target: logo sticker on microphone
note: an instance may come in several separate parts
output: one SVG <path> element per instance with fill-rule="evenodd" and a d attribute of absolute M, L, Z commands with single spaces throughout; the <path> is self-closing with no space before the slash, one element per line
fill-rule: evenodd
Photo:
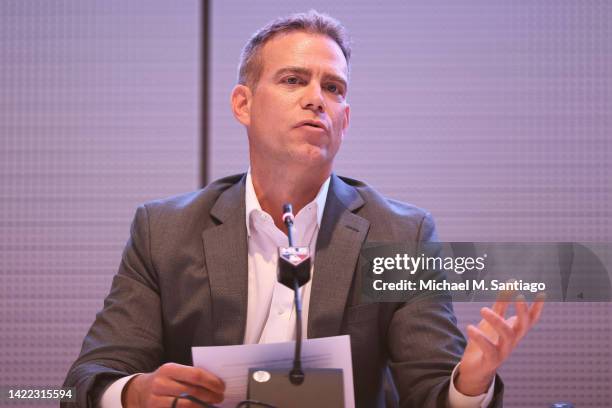
<path fill-rule="evenodd" d="M 309 247 L 279 247 L 279 257 L 292 265 L 297 266 L 309 258 Z"/>

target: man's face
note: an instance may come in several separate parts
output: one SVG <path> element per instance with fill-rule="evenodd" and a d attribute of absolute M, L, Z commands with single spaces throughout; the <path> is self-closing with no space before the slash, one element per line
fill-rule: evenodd
<path fill-rule="evenodd" d="M 275 37 L 265 44 L 260 55 L 263 66 L 259 80 L 251 96 L 248 120 L 244 123 L 247 127 L 252 158 L 274 162 L 312 166 L 327 166 L 331 169 L 332 162 L 340 146 L 349 122 L 349 107 L 346 101 L 348 70 L 346 60 L 339 46 L 331 39 L 325 36 L 301 32 L 293 32 Z"/>

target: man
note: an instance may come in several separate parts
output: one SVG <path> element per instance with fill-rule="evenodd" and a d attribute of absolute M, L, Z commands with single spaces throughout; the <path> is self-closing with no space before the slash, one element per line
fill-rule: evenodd
<path fill-rule="evenodd" d="M 350 110 L 347 100 L 350 52 L 342 26 L 331 17 L 313 12 L 279 19 L 258 31 L 245 46 L 240 64 L 239 79 L 231 98 L 234 116 L 247 130 L 251 165 L 248 174 L 224 178 L 197 192 L 143 205 L 137 211 L 122 262 L 104 306 L 84 340 L 82 352 L 67 376 L 65 386 L 77 386 L 77 405 L 169 407 L 183 391 L 213 404 L 223 399 L 224 383 L 213 373 L 191 366 L 191 347 L 291 340 L 295 338 L 291 291 L 276 282 L 276 248 L 287 244 L 281 211 L 283 203 L 293 203 L 298 245 L 309 246 L 314 255 L 313 278 L 303 289 L 304 333 L 310 338 L 347 334 L 351 336 L 356 402 L 361 407 L 381 406 L 383 375 L 388 364 L 403 407 L 500 406 L 504 386 L 494 373 L 539 316 L 543 304 L 537 302 L 529 310 L 524 301 L 516 302 L 518 317 L 503 319 L 507 303 L 498 301 L 492 309 L 483 308 L 481 325 L 468 327 L 469 340 L 466 349 L 448 298 L 419 302 L 367 304 L 360 301 L 361 277 L 357 273 L 360 248 L 367 242 L 417 242 L 437 239 L 431 215 L 412 206 L 387 199 L 363 183 L 332 174 L 333 161 L 349 126 Z M 178 406 L 196 406 L 182 399 Z"/>

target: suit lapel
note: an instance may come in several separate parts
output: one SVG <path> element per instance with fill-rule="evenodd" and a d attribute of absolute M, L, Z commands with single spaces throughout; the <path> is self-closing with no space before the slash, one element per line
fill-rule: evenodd
<path fill-rule="evenodd" d="M 356 190 L 333 174 L 331 181 L 317 243 L 313 279 L 310 298 L 308 322 L 308 337 L 313 338 L 338 335 L 339 334 L 348 295 L 362 244 L 365 239 L 369 227 L 369 223 L 366 219 L 351 213 L 365 203 Z"/>
<path fill-rule="evenodd" d="M 211 289 L 213 325 L 213 337 L 215 345 L 223 345 L 242 344 L 246 325 L 248 284 L 248 257 L 247 238 L 245 220 L 245 176 L 240 181 L 222 193 L 211 210 L 211 216 L 217 219 L 221 224 L 205 230 L 202 235 L 206 265 Z"/>

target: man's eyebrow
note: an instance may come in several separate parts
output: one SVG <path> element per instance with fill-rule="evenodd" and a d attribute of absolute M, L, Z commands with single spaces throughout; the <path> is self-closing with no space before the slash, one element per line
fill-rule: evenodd
<path fill-rule="evenodd" d="M 310 70 L 302 67 L 298 67 L 290 66 L 289 67 L 285 67 L 278 70 L 276 72 L 274 76 L 276 78 L 278 78 L 286 74 L 291 73 L 299 74 L 307 76 L 309 76 L 313 73 Z"/>
<path fill-rule="evenodd" d="M 288 66 L 290 67 L 285 67 L 280 69 L 275 73 L 274 77 L 279 78 L 284 75 L 290 73 L 298 74 L 306 76 L 312 76 L 312 71 L 306 68 L 293 66 Z M 345 78 L 335 74 L 327 73 L 323 75 L 324 79 L 330 79 L 339 82 L 346 88 L 348 84 Z"/>

